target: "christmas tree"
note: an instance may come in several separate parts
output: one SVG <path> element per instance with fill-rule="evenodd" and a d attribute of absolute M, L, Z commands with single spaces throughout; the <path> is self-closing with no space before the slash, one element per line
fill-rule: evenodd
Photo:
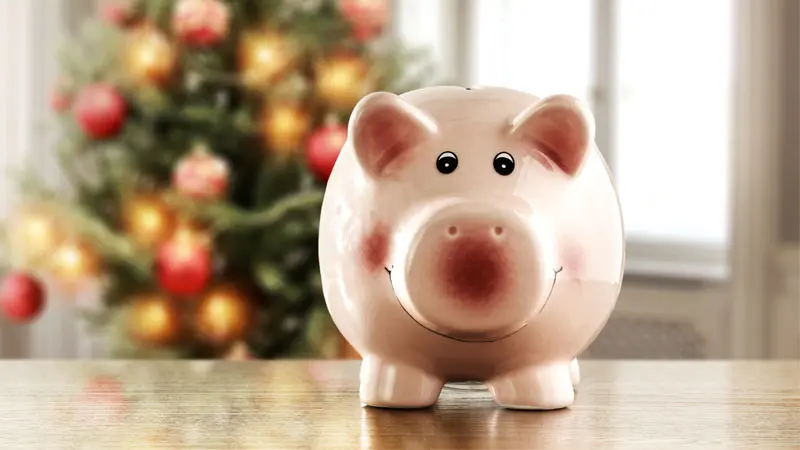
<path fill-rule="evenodd" d="M 358 100 L 371 91 L 402 92 L 419 86 L 430 71 L 425 67 L 411 80 L 409 69 L 420 57 L 394 44 L 384 31 L 389 15 L 387 0 L 132 0 L 108 2 L 65 48 L 61 60 L 63 78 L 51 97 L 60 135 L 54 149 L 68 186 L 38 178 L 34 167 L 20 179 L 24 202 L 6 230 L 10 268 L 0 287 L 0 306 L 7 317 L 22 322 L 33 320 L 45 306 L 48 289 L 74 294 L 100 283 L 102 306 L 85 313 L 94 330 L 108 334 L 112 357 L 206 358 L 247 350 L 256 357 L 329 356 L 338 352 L 338 341 L 321 294 L 317 254 L 319 208 L 326 181 L 346 136 L 347 119 Z"/>

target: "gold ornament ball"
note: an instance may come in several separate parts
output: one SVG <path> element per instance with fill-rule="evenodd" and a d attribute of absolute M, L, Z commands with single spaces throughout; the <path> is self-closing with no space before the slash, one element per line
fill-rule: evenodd
<path fill-rule="evenodd" d="M 125 203 L 123 215 L 124 227 L 126 231 L 138 244 L 148 248 L 156 245 L 167 239 L 173 233 L 175 217 L 173 213 L 161 199 L 154 195 L 140 195 L 132 198 Z"/>
<path fill-rule="evenodd" d="M 12 244 L 19 249 L 20 254 L 25 260 L 34 262 L 44 257 L 50 256 L 61 241 L 61 236 L 57 229 L 55 217 L 41 211 L 31 210 L 26 210 L 19 213 L 12 221 Z"/>
<path fill-rule="evenodd" d="M 152 25 L 144 25 L 130 32 L 126 40 L 124 56 L 124 61 L 127 74 L 138 84 L 161 84 L 167 81 L 174 72 L 177 60 L 176 49 L 166 36 Z"/>
<path fill-rule="evenodd" d="M 178 311 L 167 296 L 158 293 L 148 294 L 134 299 L 128 318 L 127 324 L 129 333 L 137 342 L 151 346 L 157 346 L 166 345 L 172 342 L 178 337 L 180 330 L 180 323 Z"/>
<path fill-rule="evenodd" d="M 231 286 L 220 286 L 211 290 L 201 302 L 197 314 L 197 327 L 202 338 L 216 344 L 223 344 L 242 340 L 249 327 L 250 308 L 249 303 L 241 291 Z"/>
<path fill-rule="evenodd" d="M 239 67 L 243 82 L 252 89 L 265 89 L 275 80 L 285 73 L 293 65 L 296 55 L 295 45 L 281 33 L 272 29 L 247 31 L 242 36 L 238 50 Z"/>
<path fill-rule="evenodd" d="M 368 93 L 368 67 L 364 60 L 356 55 L 350 54 L 337 54 L 317 62 L 315 72 L 316 80 L 315 84 L 317 93 L 322 100 L 334 108 L 347 109 L 354 107 L 361 98 Z"/>
<path fill-rule="evenodd" d="M 298 104 L 287 102 L 267 105 L 262 114 L 261 130 L 265 145 L 272 152 L 279 156 L 287 156 L 297 153 L 302 149 L 304 141 L 310 129 L 311 117 L 307 110 Z"/>
<path fill-rule="evenodd" d="M 180 239 L 186 242 L 195 243 L 199 245 L 209 246 L 213 244 L 213 236 L 208 227 L 199 222 L 181 218 L 170 238 Z"/>
<path fill-rule="evenodd" d="M 77 283 L 96 276 L 99 272 L 100 266 L 100 260 L 98 254 L 88 245 L 78 241 L 71 240 L 65 242 L 58 246 L 52 256 L 51 265 L 52 272 L 57 278 L 60 281 L 67 284 Z"/>

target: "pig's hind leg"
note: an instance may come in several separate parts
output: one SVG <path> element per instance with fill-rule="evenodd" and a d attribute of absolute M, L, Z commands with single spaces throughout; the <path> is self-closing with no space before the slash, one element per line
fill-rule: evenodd
<path fill-rule="evenodd" d="M 521 368 L 509 373 L 499 375 L 486 383 L 498 404 L 509 409 L 536 410 L 549 410 L 565 408 L 573 404 L 575 396 L 571 366 L 572 362 L 554 363 L 547 365 L 534 365 Z"/>
<path fill-rule="evenodd" d="M 366 356 L 362 362 L 360 376 L 360 399 L 362 404 L 366 406 L 389 408 L 423 408 L 431 406 L 436 402 L 445 382 L 414 367 L 402 364 L 396 364 L 375 356 Z"/>

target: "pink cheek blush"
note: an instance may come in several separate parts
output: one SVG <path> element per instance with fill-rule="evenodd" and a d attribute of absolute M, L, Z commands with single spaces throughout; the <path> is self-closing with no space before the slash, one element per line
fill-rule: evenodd
<path fill-rule="evenodd" d="M 363 237 L 361 244 L 361 252 L 362 262 L 367 270 L 371 272 L 384 269 L 389 251 L 389 237 L 390 235 L 388 226 L 381 224 L 377 224 L 372 230 Z"/>
<path fill-rule="evenodd" d="M 568 276 L 575 278 L 583 271 L 585 258 L 583 249 L 576 244 L 567 242 L 569 243 L 564 244 L 561 251 L 561 260 L 564 272 Z"/>

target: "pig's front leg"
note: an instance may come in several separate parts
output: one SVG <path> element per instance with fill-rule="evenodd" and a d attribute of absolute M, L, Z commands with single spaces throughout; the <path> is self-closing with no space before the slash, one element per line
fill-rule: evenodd
<path fill-rule="evenodd" d="M 423 408 L 433 405 L 437 400 L 444 385 L 443 381 L 416 368 L 407 365 L 393 363 L 376 356 L 366 356 L 362 362 L 360 376 L 360 398 L 362 403 L 367 406 L 390 408 Z"/>
<path fill-rule="evenodd" d="M 573 388 L 577 388 L 577 387 L 580 382 L 580 371 L 578 362 L 577 357 L 571 361 L 570 366 L 570 374 Z"/>
<path fill-rule="evenodd" d="M 540 410 L 550 410 L 564 408 L 570 406 L 574 400 L 574 395 L 571 362 L 547 364 L 525 367 L 499 376 L 486 382 L 497 403 L 504 407 L 511 409 Z"/>

